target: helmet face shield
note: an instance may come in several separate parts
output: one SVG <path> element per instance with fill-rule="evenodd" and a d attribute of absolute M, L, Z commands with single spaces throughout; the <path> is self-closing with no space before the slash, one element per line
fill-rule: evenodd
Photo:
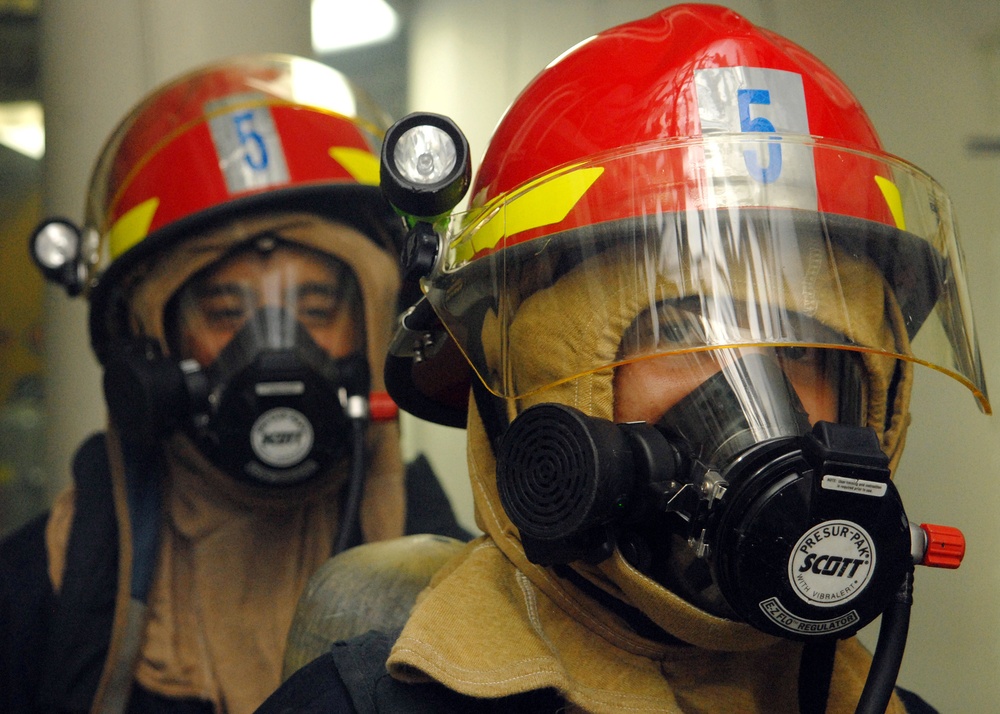
<path fill-rule="evenodd" d="M 833 349 L 880 355 L 925 364 L 952 376 L 971 390 L 985 411 L 989 408 L 950 200 L 932 178 L 899 159 L 809 137 L 715 134 L 695 140 L 670 140 L 633 146 L 565 166 L 453 219 L 443 268 L 424 282 L 429 300 L 485 385 L 498 396 L 518 398 L 595 371 L 650 358 L 737 347 Z M 577 345 L 543 369 L 516 360 L 525 339 L 535 341 L 528 351 L 545 353 L 564 340 Z M 597 350 L 579 341 L 597 337 Z M 549 322 L 527 318 L 535 311 Z"/>

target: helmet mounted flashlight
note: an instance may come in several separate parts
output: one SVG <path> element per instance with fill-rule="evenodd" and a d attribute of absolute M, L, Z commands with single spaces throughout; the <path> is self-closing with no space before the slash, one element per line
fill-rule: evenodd
<path fill-rule="evenodd" d="M 441 115 L 429 113 L 413 113 L 396 122 L 386 133 L 382 147 L 380 181 L 385 196 L 395 209 L 409 218 L 430 221 L 452 210 L 464 196 L 469 186 L 471 177 L 471 163 L 468 142 L 454 122 Z"/>
<path fill-rule="evenodd" d="M 51 219 L 40 224 L 32 234 L 29 243 L 31 257 L 47 280 L 62 285 L 70 296 L 75 296 L 82 291 L 85 280 L 83 233 L 75 224 L 63 219 Z"/>

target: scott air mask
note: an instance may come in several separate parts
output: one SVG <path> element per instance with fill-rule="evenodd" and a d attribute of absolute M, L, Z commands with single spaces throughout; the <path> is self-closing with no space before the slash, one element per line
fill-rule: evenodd
<path fill-rule="evenodd" d="M 206 457 L 234 478 L 272 486 L 294 485 L 325 471 L 349 453 L 354 422 L 366 420 L 370 378 L 360 317 L 360 295 L 355 278 L 345 266 L 319 254 L 270 243 L 263 248 L 258 240 L 253 249 L 240 251 L 191 279 L 169 303 L 166 311 L 167 341 L 177 358 L 162 355 L 155 341 L 137 339 L 124 346 L 105 372 L 105 389 L 113 418 L 125 436 L 152 443 L 178 427 L 189 433 Z"/>
<path fill-rule="evenodd" d="M 830 396 L 859 392 L 858 368 L 850 352 L 792 349 L 721 350 L 714 354 L 667 357 L 665 370 L 704 373 L 713 362 L 719 370 L 672 404 L 655 422 L 638 421 L 615 424 L 561 404 L 542 403 L 528 408 L 513 421 L 499 445 L 497 482 L 502 505 L 517 528 L 529 560 L 548 565 L 583 560 L 598 563 L 618 547 L 635 568 L 682 594 L 709 585 L 722 594 L 725 615 L 735 615 L 767 633 L 801 639 L 854 632 L 881 613 L 901 582 L 910 556 L 910 528 L 874 430 L 857 425 L 857 410 L 842 423 L 818 421 L 814 427 L 792 380 L 825 379 Z M 854 406 L 834 400 L 830 420 Z M 823 364 L 803 366 L 810 359 Z"/>
<path fill-rule="evenodd" d="M 261 308 L 202 374 L 206 382 L 200 387 L 208 398 L 201 402 L 202 412 L 195 408 L 187 427 L 205 454 L 227 472 L 238 477 L 275 485 L 298 483 L 323 470 L 347 453 L 349 442 L 349 399 L 367 396 L 370 379 L 366 357 L 358 353 L 335 359 L 324 353 L 301 324 L 281 308 Z M 187 372 L 188 383 L 200 382 L 197 371 Z"/>

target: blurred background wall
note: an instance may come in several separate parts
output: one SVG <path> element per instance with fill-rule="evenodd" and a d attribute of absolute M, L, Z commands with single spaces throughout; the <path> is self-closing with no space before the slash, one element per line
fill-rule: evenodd
<path fill-rule="evenodd" d="M 667 3 L 643 0 L 384 0 L 396 13 L 396 30 L 378 43 L 347 49 L 313 49 L 310 0 L 0 0 L 0 535 L 42 509 L 68 481 L 68 466 L 77 445 L 106 421 L 98 369 L 88 347 L 85 305 L 42 283 L 26 256 L 27 235 L 43 214 L 82 220 L 86 181 L 102 142 L 131 105 L 150 89 L 193 65 L 237 52 L 272 50 L 317 57 L 349 75 L 396 117 L 417 109 L 449 114 L 469 135 L 474 167 L 505 107 L 537 72 L 566 49 L 603 28 L 652 13 Z M 943 184 L 954 200 L 964 245 L 988 384 L 1000 393 L 1000 294 L 992 280 L 1000 271 L 1000 53 L 1000 4 L 992 0 L 908 0 L 745 0 L 722 3 L 806 46 L 845 80 L 871 115 L 887 149 L 917 164 Z M 910 638 L 900 680 L 943 711 L 983 712 L 1000 710 L 1000 611 L 995 595 L 1000 584 L 1000 530 L 994 526 L 1000 498 L 1000 428 L 996 418 L 983 417 L 962 387 L 927 369 L 918 369 L 910 436 L 897 481 L 911 520 L 948 523 L 964 530 L 969 551 L 960 571 L 918 571 Z M 406 453 L 424 452 L 430 456 L 466 526 L 475 528 L 466 478 L 464 432 L 402 417 Z M 348 0 L 324 23 L 336 25 L 363 2 Z M 874 646 L 874 625 L 862 634 Z"/>

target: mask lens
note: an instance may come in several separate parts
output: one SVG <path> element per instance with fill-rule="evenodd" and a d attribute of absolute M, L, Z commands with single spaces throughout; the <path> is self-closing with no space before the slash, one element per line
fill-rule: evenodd
<path fill-rule="evenodd" d="M 168 340 L 173 351 L 185 358 L 195 358 L 203 367 L 211 364 L 222 350 L 260 309 L 269 308 L 263 327 L 262 342 L 275 349 L 292 346 L 298 325 L 303 326 L 318 345 L 331 357 L 342 357 L 362 349 L 364 344 L 362 300 L 356 277 L 346 265 L 330 256 L 284 244 L 263 251 L 259 239 L 249 248 L 238 251 L 196 275 L 178 293 L 167 310 Z"/>
<path fill-rule="evenodd" d="M 787 402 L 787 390 L 774 391 L 775 374 L 788 384 L 811 424 L 819 420 L 861 425 L 863 386 L 859 355 L 853 351 L 820 346 L 844 341 L 829 328 L 810 318 L 788 313 L 777 315 L 758 306 L 707 301 L 669 301 L 637 318 L 624 336 L 615 377 L 615 420 L 656 422 L 676 404 L 720 373 L 727 375 L 728 387 L 749 421 L 768 421 L 767 416 L 786 408 L 761 402 L 777 400 Z M 704 348 L 722 330 L 751 345 L 754 341 L 748 330 L 736 331 L 732 326 L 765 322 L 782 323 L 787 343 L 773 346 L 754 346 L 708 349 Z M 751 355 L 764 356 L 775 368 L 749 371 L 744 367 Z"/>

